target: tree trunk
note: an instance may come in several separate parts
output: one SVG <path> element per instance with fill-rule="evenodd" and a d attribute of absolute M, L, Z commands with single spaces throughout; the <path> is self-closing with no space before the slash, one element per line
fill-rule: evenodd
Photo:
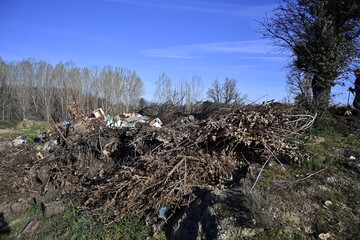
<path fill-rule="evenodd" d="M 354 82 L 355 87 L 353 91 L 353 92 L 355 95 L 354 102 L 353 100 L 353 105 L 355 108 L 360 110 L 360 68 L 358 69 L 354 72 L 356 78 L 355 83 Z"/>
<path fill-rule="evenodd" d="M 331 84 L 328 83 L 332 81 L 327 81 L 325 82 L 322 77 L 317 76 L 319 75 L 314 75 L 312 82 L 313 100 L 314 106 L 316 111 L 321 112 L 325 112 L 328 107 L 330 102 Z"/>

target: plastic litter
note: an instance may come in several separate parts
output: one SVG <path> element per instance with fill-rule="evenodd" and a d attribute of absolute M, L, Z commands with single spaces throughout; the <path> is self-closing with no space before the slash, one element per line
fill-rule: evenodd
<path fill-rule="evenodd" d="M 168 210 L 168 208 L 166 207 L 162 207 L 161 209 L 160 207 L 159 214 L 159 218 L 165 219 L 168 217 L 166 217 Z"/>
<path fill-rule="evenodd" d="M 229 186 L 229 188 L 235 188 L 240 184 L 236 183 L 231 183 Z"/>
<path fill-rule="evenodd" d="M 149 117 L 141 115 L 142 114 L 132 113 L 126 113 L 121 116 L 117 115 L 114 117 L 110 115 L 106 115 L 105 120 L 106 118 L 106 126 L 112 128 L 135 127 L 136 124 L 141 123 L 147 123 L 151 126 L 154 127 L 161 128 L 162 124 L 161 120 L 158 118 L 152 119 L 154 120 L 149 121 Z"/>
<path fill-rule="evenodd" d="M 161 120 L 158 118 L 156 118 L 151 121 L 149 123 L 150 126 L 158 128 L 161 128 L 162 124 Z"/>
<path fill-rule="evenodd" d="M 27 142 L 27 137 L 29 136 L 25 135 L 23 135 L 18 137 L 12 141 L 13 145 L 16 146 L 24 144 L 28 143 Z"/>
<path fill-rule="evenodd" d="M 43 150 L 50 150 L 58 144 L 57 140 L 51 140 L 47 142 L 44 144 Z"/>

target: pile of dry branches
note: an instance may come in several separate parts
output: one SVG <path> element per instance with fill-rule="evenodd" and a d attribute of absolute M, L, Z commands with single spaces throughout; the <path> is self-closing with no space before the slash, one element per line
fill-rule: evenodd
<path fill-rule="evenodd" d="M 266 162 L 273 158 L 280 163 L 297 163 L 301 161 L 299 150 L 301 142 L 295 138 L 301 131 L 311 126 L 316 117 L 305 115 L 290 115 L 263 107 L 256 110 L 246 109 L 200 121 L 195 120 L 186 122 L 179 120 L 160 129 L 152 128 L 147 125 L 140 125 L 135 128 L 127 129 L 111 129 L 104 127 L 99 127 L 81 135 L 74 133 L 68 135 L 62 145 L 47 158 L 37 160 L 29 172 L 29 177 L 42 184 L 42 190 L 51 188 L 58 189 L 69 202 L 75 206 L 91 210 L 91 215 L 109 220 L 115 220 L 132 215 L 154 222 L 157 218 L 160 208 L 167 207 L 169 215 L 178 207 L 189 205 L 203 190 L 221 186 L 224 182 L 232 179 L 239 166 L 240 161 L 244 161 L 244 153 L 256 153 L 257 159 L 246 158 L 247 162 L 258 161 Z"/>

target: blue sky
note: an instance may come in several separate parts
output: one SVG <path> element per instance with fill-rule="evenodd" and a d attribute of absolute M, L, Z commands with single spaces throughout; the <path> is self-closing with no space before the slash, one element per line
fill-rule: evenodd
<path fill-rule="evenodd" d="M 135 69 L 144 82 L 146 99 L 152 100 L 156 80 L 163 72 L 167 73 L 174 83 L 191 79 L 194 74 L 201 77 L 205 96 L 206 90 L 216 78 L 221 81 L 226 77 L 237 78 L 239 91 L 253 100 L 265 96 L 263 100 L 270 99 L 282 100 L 286 95 L 286 73 L 283 69 L 287 62 L 288 54 L 275 51 L 274 47 L 257 32 L 259 25 L 255 20 L 260 20 L 278 4 L 276 0 L 170 0 L 10 0 L 0 0 L 0 56 L 6 60 L 19 60 L 30 57 L 54 64 L 59 62 L 72 61 L 80 67 L 112 65 Z"/>

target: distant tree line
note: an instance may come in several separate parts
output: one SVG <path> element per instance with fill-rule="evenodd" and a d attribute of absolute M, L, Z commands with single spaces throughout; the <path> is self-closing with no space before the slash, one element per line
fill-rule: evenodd
<path fill-rule="evenodd" d="M 59 63 L 54 66 L 43 61 L 28 59 L 20 61 L 7 62 L 0 58 L 0 120 L 31 119 L 49 121 L 62 121 L 70 118 L 67 107 L 74 102 L 87 113 L 101 107 L 108 114 L 113 115 L 140 110 L 146 107 L 153 107 L 158 108 L 158 112 L 175 111 L 180 111 L 184 113 L 191 113 L 205 97 L 217 106 L 237 106 L 243 103 L 245 97 L 240 95 L 237 88 L 237 80 L 227 77 L 221 85 L 216 79 L 206 93 L 203 89 L 200 76 L 194 75 L 190 81 L 184 80 L 175 85 L 166 73 L 161 74 L 155 84 L 156 89 L 152 103 L 141 97 L 144 92 L 143 82 L 135 71 L 120 67 L 107 66 L 101 67 L 79 67 L 71 62 Z"/>
<path fill-rule="evenodd" d="M 83 68 L 77 67 L 73 62 L 59 63 L 54 66 L 43 61 L 37 61 L 33 59 L 29 59 L 16 62 L 6 62 L 0 58 L 0 117 L 2 120 L 23 119 L 35 119 L 49 121 L 53 120 L 57 121 L 69 118 L 67 108 L 69 104 L 76 103 L 88 113 L 92 112 L 96 108 L 102 107 L 106 113 L 112 114 L 126 112 L 138 107 L 139 101 L 143 93 L 143 83 L 141 79 L 135 71 L 120 67 L 106 66 L 102 68 L 97 67 Z"/>

